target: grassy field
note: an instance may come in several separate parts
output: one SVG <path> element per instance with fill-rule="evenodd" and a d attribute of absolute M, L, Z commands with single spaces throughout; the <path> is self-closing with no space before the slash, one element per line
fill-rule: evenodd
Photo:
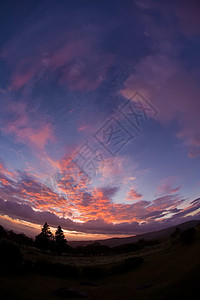
<path fill-rule="evenodd" d="M 96 278 L 87 279 L 82 276 L 76 277 L 57 277 L 39 274 L 32 272 L 20 275 L 8 274 L 1 275 L 0 280 L 0 299 L 60 299 L 51 293 L 60 288 L 75 288 L 87 294 L 89 299 L 180 299 L 200 299 L 200 232 L 198 231 L 194 242 L 190 244 L 184 245 L 180 243 L 172 244 L 170 240 L 166 240 L 160 244 L 137 252 L 109 256 L 85 257 L 54 256 L 39 253 L 23 248 L 24 256 L 27 259 L 58 263 L 68 265 L 70 264 L 82 268 L 86 266 L 102 266 L 106 268 L 133 256 L 142 256 L 145 262 L 133 270 L 122 274 L 112 275 Z"/>

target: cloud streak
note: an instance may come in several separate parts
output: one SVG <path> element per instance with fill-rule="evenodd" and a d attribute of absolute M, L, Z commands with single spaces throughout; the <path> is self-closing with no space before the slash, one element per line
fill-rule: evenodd
<path fill-rule="evenodd" d="M 99 189 L 97 188 L 91 189 L 82 178 L 75 178 L 76 175 L 65 161 L 65 166 L 62 165 L 62 175 L 58 180 L 58 185 L 62 191 L 62 196 L 55 191 L 43 184 L 37 181 L 24 173 L 18 173 L 17 178 L 15 173 L 8 172 L 5 167 L 1 166 L 0 181 L 1 181 L 0 190 L 1 201 L 0 204 L 1 213 L 17 218 L 39 224 L 47 220 L 53 226 L 60 224 L 67 230 L 74 230 L 87 233 L 104 233 L 133 234 L 145 231 L 151 230 L 153 224 L 154 228 L 159 228 L 160 224 L 165 224 L 169 223 L 173 220 L 182 220 L 189 214 L 193 213 L 200 208 L 198 199 L 194 200 L 186 209 L 180 208 L 181 205 L 185 203 L 186 200 L 176 194 L 172 195 L 167 195 L 157 198 L 153 201 L 139 200 L 142 196 L 135 191 L 137 190 L 131 190 L 131 197 L 136 201 L 131 204 L 113 203 L 111 199 L 120 189 L 117 187 L 106 187 Z"/>

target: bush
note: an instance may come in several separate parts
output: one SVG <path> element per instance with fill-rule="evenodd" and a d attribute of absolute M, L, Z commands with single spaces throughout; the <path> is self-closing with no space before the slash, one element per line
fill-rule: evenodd
<path fill-rule="evenodd" d="M 24 234 L 23 233 L 19 234 L 16 233 L 11 230 L 10 232 L 9 230 L 9 237 L 8 235 L 9 240 L 10 240 L 17 243 L 21 245 L 33 246 L 33 239 L 28 237 Z"/>

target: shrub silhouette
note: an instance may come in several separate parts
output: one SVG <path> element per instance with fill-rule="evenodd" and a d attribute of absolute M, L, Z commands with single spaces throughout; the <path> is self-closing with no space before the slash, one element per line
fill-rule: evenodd
<path fill-rule="evenodd" d="M 9 234 L 8 236 L 10 240 L 19 244 L 21 244 L 29 246 L 33 246 L 33 239 L 27 236 L 23 233 L 18 234 L 14 232 L 12 230 L 8 232 L 10 233 Z"/>

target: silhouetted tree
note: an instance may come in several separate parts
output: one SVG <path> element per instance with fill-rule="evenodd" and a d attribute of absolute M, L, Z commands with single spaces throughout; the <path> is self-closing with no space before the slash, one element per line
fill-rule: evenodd
<path fill-rule="evenodd" d="M 6 231 L 3 227 L 3 226 L 0 225 L 0 240 L 2 238 L 6 238 L 8 235 Z"/>
<path fill-rule="evenodd" d="M 30 238 L 23 233 L 18 234 L 12 231 L 12 230 L 10 231 L 9 232 L 9 239 L 13 241 L 14 242 L 19 243 L 17 244 L 22 244 L 30 246 L 34 245 L 33 244 L 33 240 L 34 239 Z"/>
<path fill-rule="evenodd" d="M 54 238 L 52 233 L 51 232 L 49 225 L 46 223 L 45 223 L 41 230 L 41 233 L 35 237 L 35 243 L 37 247 L 43 250 L 47 250 L 49 249 L 51 250 L 53 246 Z"/>
<path fill-rule="evenodd" d="M 64 252 L 65 250 L 67 241 L 66 240 L 62 229 L 61 226 L 58 226 L 58 227 L 55 234 L 55 235 L 56 251 L 60 252 Z"/>

